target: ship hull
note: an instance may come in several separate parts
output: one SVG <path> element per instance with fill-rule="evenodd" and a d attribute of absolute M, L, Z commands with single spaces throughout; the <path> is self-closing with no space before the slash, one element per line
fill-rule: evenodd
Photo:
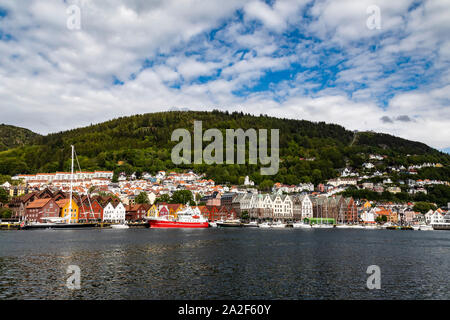
<path fill-rule="evenodd" d="M 56 229 L 76 229 L 89 228 L 93 228 L 99 225 L 98 223 L 94 223 L 76 224 L 75 223 L 71 224 L 58 224 L 48 223 L 48 224 L 28 225 L 26 225 L 22 227 L 19 228 L 23 230 L 44 229 L 49 229 L 47 228 Z"/>
<path fill-rule="evenodd" d="M 221 228 L 239 228 L 244 226 L 240 223 L 217 223 L 217 226 Z"/>
<path fill-rule="evenodd" d="M 150 221 L 150 228 L 208 228 L 210 223 L 206 222 L 187 222 L 171 221 L 151 220 Z"/>
<path fill-rule="evenodd" d="M 450 230 L 450 224 L 441 224 L 439 225 L 432 225 L 433 230 Z"/>

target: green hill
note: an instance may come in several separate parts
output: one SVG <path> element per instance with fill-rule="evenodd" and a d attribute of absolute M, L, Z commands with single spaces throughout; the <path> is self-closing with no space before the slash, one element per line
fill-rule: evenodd
<path fill-rule="evenodd" d="M 255 116 L 236 112 L 232 113 L 215 111 L 211 112 L 192 112 L 172 111 L 123 117 L 99 124 L 38 137 L 33 144 L 7 150 L 0 153 L 0 174 L 8 174 L 46 172 L 69 170 L 70 145 L 75 144 L 82 170 L 113 170 L 117 172 L 137 173 L 146 172 L 154 173 L 160 170 L 174 170 L 192 169 L 205 174 L 219 183 L 241 183 L 247 174 L 258 184 L 265 182 L 266 186 L 274 182 L 293 184 L 310 181 L 316 184 L 327 179 L 337 176 L 337 169 L 347 166 L 360 167 L 371 152 L 388 156 L 384 165 L 435 162 L 450 164 L 450 156 L 429 147 L 422 143 L 405 140 L 390 135 L 364 132 L 355 133 L 335 124 L 317 123 L 302 120 L 282 119 L 265 116 Z M 229 128 L 280 129 L 280 170 L 276 176 L 260 176 L 258 165 L 189 165 L 175 166 L 171 160 L 171 148 L 178 143 L 170 141 L 172 131 L 178 128 L 185 128 L 192 132 L 194 120 L 203 121 L 203 130 L 214 127 L 224 131 Z M 306 162 L 306 158 L 315 160 Z M 210 142 L 204 142 L 205 147 Z"/>
<path fill-rule="evenodd" d="M 31 131 L 30 130 L 10 125 L 0 124 L 0 151 L 3 151 L 9 149 L 26 145 L 35 142 L 40 135 Z"/>

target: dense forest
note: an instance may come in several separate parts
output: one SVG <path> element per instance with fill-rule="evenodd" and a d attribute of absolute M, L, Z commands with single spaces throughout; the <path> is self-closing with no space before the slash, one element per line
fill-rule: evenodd
<path fill-rule="evenodd" d="M 128 174 L 135 172 L 139 175 L 143 172 L 155 173 L 160 170 L 168 170 L 175 171 L 191 169 L 199 173 L 204 173 L 218 183 L 241 184 L 247 175 L 263 188 L 271 186 L 275 182 L 290 184 L 297 184 L 301 182 L 312 182 L 316 184 L 338 175 L 337 169 L 348 166 L 358 168 L 367 158 L 370 153 L 387 155 L 384 165 L 404 164 L 403 165 L 427 162 L 450 164 L 450 156 L 433 149 L 422 143 L 410 141 L 389 135 L 370 132 L 353 132 L 334 124 L 318 123 L 302 120 L 283 119 L 265 116 L 254 116 L 240 112 L 221 112 L 216 110 L 211 112 L 176 111 L 145 114 L 119 118 L 99 124 L 43 136 L 35 136 L 27 145 L 8 149 L 0 153 L 0 175 L 13 175 L 19 173 L 27 173 L 68 171 L 70 167 L 70 144 L 75 145 L 82 169 L 87 170 L 112 170 L 117 174 L 124 171 Z M 225 129 L 280 129 L 280 169 L 275 176 L 260 176 L 259 165 L 208 165 L 204 164 L 174 165 L 171 160 L 171 150 L 178 142 L 171 142 L 171 133 L 178 128 L 184 128 L 192 132 L 194 120 L 202 121 L 204 131 L 210 128 L 220 128 L 225 138 Z M 438 170 L 435 174 L 439 177 L 442 172 Z M 205 147 L 211 142 L 203 142 Z"/>
<path fill-rule="evenodd" d="M 0 151 L 2 151 L 13 148 L 30 144 L 35 142 L 40 135 L 33 132 L 27 129 L 22 128 L 4 124 L 0 124 Z"/>

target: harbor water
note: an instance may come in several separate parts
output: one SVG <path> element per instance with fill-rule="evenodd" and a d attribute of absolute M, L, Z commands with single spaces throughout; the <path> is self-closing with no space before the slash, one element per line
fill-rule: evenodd
<path fill-rule="evenodd" d="M 251 228 L 204 229 L 137 229 L 115 230 L 107 229 L 59 230 L 0 231 L 0 299 L 450 299 L 450 231 L 351 230 L 347 229 L 288 229 L 282 230 Z M 365 272 L 370 265 L 379 266 L 381 273 L 381 289 L 367 289 L 367 279 L 372 275 Z M 69 266 L 78 266 L 80 271 L 80 289 L 70 289 L 67 284 Z"/>

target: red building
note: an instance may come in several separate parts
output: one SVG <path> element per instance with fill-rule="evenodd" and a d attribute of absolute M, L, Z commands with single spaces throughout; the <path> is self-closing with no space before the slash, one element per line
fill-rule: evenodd
<path fill-rule="evenodd" d="M 44 218 L 55 217 L 59 217 L 60 213 L 60 208 L 52 198 L 47 198 L 43 199 L 39 199 L 35 200 L 27 205 L 25 212 L 25 220 L 33 222 L 45 222 Z"/>
<path fill-rule="evenodd" d="M 79 222 L 95 222 L 102 221 L 103 219 L 103 207 L 100 203 L 100 202 L 95 199 L 90 199 L 90 203 L 88 198 L 84 197 L 82 200 L 82 204 L 79 209 Z"/>
<path fill-rule="evenodd" d="M 150 208 L 150 206 L 146 204 L 137 204 L 133 205 L 129 205 L 125 207 L 126 209 L 126 220 L 129 221 L 142 221 Z"/>
<path fill-rule="evenodd" d="M 221 219 L 219 212 L 219 207 L 217 206 L 206 206 L 207 211 L 208 215 L 204 215 L 204 217 L 207 217 L 210 222 L 216 221 Z"/>

